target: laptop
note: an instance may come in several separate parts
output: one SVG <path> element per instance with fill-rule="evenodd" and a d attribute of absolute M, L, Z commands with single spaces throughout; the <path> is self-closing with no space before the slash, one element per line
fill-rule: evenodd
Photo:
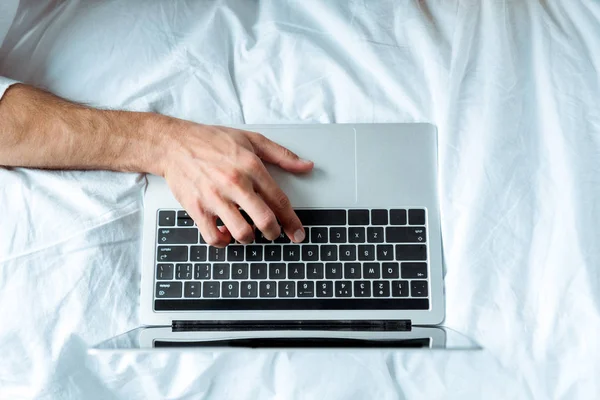
<path fill-rule="evenodd" d="M 144 204 L 140 317 L 146 328 L 100 345 L 99 349 L 128 347 L 134 342 L 137 348 L 207 347 L 230 348 L 281 348 L 314 347 L 323 348 L 418 347 L 441 348 L 446 344 L 448 331 L 439 327 L 445 316 L 441 230 L 438 202 L 437 155 L 437 133 L 434 125 L 422 123 L 400 124 L 245 125 L 232 127 L 258 132 L 315 163 L 314 171 L 303 175 L 293 175 L 271 165 L 266 167 L 289 198 L 305 228 L 306 238 L 302 244 L 292 243 L 283 233 L 275 241 L 269 241 L 256 229 L 254 242 L 246 245 L 233 242 L 225 248 L 215 248 L 206 244 L 193 221 L 171 193 L 164 179 L 149 174 Z"/>

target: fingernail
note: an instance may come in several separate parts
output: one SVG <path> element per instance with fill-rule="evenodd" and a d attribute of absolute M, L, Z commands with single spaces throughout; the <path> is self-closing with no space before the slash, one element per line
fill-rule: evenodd
<path fill-rule="evenodd" d="M 299 160 L 304 163 L 312 163 L 312 161 L 301 158 Z"/>
<path fill-rule="evenodd" d="M 305 238 L 305 234 L 303 230 L 301 229 L 299 229 L 295 231 L 294 236 L 294 241 L 297 242 L 302 242 Z"/>

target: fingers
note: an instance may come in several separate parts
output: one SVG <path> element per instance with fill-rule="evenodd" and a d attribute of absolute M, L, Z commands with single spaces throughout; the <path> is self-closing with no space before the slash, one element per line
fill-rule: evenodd
<path fill-rule="evenodd" d="M 224 247 L 231 241 L 231 236 L 227 230 L 221 230 L 217 227 L 216 222 L 217 217 L 198 208 L 199 209 L 188 209 L 187 211 L 196 223 L 205 242 L 210 245 L 216 247 Z"/>
<path fill-rule="evenodd" d="M 313 168 L 314 164 L 312 161 L 301 159 L 294 153 L 288 149 L 276 143 L 257 133 L 251 132 L 247 132 L 247 136 L 251 143 L 257 156 L 263 160 L 272 164 L 274 164 L 288 171 L 296 173 L 308 172 Z"/>
<path fill-rule="evenodd" d="M 305 237 L 305 232 L 301 222 L 292 207 L 290 200 L 278 186 L 274 180 L 265 169 L 264 173 L 256 176 L 257 188 L 259 192 L 279 220 L 287 236 L 294 242 L 299 243 L 303 241 Z"/>
<path fill-rule="evenodd" d="M 252 228 L 241 214 L 239 208 L 233 204 L 223 201 L 217 207 L 217 213 L 233 237 L 239 242 L 243 244 L 248 244 L 254 242 L 254 233 Z"/>
<path fill-rule="evenodd" d="M 274 213 L 260 196 L 254 190 L 253 189 L 251 194 L 247 192 L 239 195 L 238 204 L 249 216 L 254 224 L 264 235 L 268 240 L 275 240 L 280 235 L 281 229 Z"/>

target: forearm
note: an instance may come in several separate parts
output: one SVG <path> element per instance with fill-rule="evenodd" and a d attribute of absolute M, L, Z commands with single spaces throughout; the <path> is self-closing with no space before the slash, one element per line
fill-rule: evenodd
<path fill-rule="evenodd" d="M 8 89 L 0 101 L 0 165 L 5 166 L 56 169 L 99 169 L 161 173 L 157 162 L 162 139 L 160 125 L 164 124 L 168 118 L 149 113 L 100 110 L 72 103 L 45 92 L 29 86 L 17 84 Z"/>

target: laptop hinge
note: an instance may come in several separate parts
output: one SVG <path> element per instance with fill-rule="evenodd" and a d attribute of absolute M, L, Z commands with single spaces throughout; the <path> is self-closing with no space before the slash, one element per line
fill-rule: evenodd
<path fill-rule="evenodd" d="M 172 322 L 172 332 L 199 331 L 261 331 L 284 330 L 357 331 L 411 331 L 411 320 L 314 320 L 292 321 L 262 320 L 264 321 L 208 321 L 186 320 L 176 320 Z"/>

